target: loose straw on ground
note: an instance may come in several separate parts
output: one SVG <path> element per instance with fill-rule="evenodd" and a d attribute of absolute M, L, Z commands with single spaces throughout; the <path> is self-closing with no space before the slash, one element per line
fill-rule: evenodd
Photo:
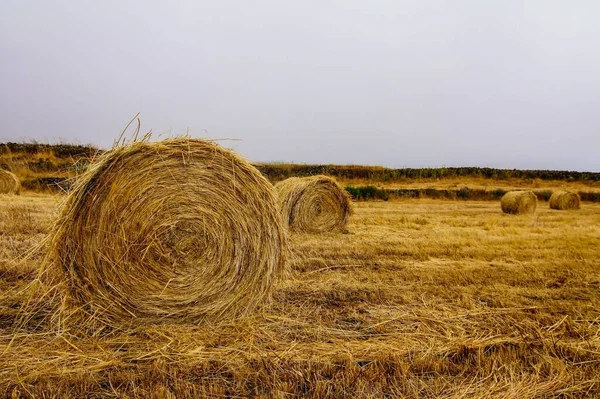
<path fill-rule="evenodd" d="M 537 205 L 537 196 L 531 191 L 509 191 L 501 198 L 501 208 L 504 213 L 511 214 L 529 214 L 535 212 Z"/>
<path fill-rule="evenodd" d="M 287 179 L 276 184 L 276 188 L 279 196 L 279 205 L 283 216 L 284 222 L 292 231 L 313 233 L 334 232 L 344 231 L 351 213 L 351 202 L 348 194 L 335 180 L 329 177 L 320 175 L 311 177 L 299 178 L 295 177 Z"/>
<path fill-rule="evenodd" d="M 270 183 L 247 161 L 214 143 L 196 139 L 178 138 L 155 143 L 139 142 L 115 148 L 102 155 L 76 183 L 68 198 L 49 240 L 49 253 L 45 263 L 44 278 L 59 284 L 59 291 L 66 297 L 62 312 L 76 308 L 106 324 L 114 324 L 123 322 L 152 323 L 168 318 L 172 321 L 198 323 L 206 318 L 247 312 L 268 297 L 275 282 L 285 270 L 286 235 L 277 206 L 276 194 Z"/>

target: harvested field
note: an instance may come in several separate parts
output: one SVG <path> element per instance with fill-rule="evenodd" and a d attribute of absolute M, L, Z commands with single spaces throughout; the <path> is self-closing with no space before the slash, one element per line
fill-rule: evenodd
<path fill-rule="evenodd" d="M 53 298 L 41 298 L 39 308 L 15 329 L 15 324 L 23 315 L 19 308 L 26 296 L 22 291 L 36 276 L 42 260 L 42 250 L 34 250 L 29 260 L 17 260 L 40 243 L 56 215 L 61 196 L 26 193 L 20 196 L 0 196 L 0 319 L 0 397 L 40 397 L 51 398 L 104 397 L 150 398 L 247 397 L 377 398 L 381 397 L 478 398 L 575 398 L 600 397 L 600 204 L 586 203 L 579 212 L 557 212 L 540 205 L 535 215 L 516 217 L 500 213 L 498 202 L 415 200 L 355 203 L 347 234 L 292 234 L 292 275 L 275 287 L 273 300 L 258 311 L 233 321 L 198 325 L 165 323 L 102 331 L 83 338 L 76 329 L 56 330 L 44 316 Z"/>

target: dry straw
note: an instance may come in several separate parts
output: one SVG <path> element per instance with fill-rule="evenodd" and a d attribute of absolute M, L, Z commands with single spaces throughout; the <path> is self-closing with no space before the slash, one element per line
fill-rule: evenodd
<path fill-rule="evenodd" d="M 89 316 L 106 324 L 135 323 L 153 323 L 166 318 L 175 321 L 198 323 L 210 316 L 234 315 L 252 309 L 268 296 L 275 282 L 285 270 L 286 236 L 277 206 L 276 193 L 271 185 L 255 168 L 242 158 L 212 142 L 186 138 L 177 138 L 154 143 L 139 142 L 117 147 L 102 155 L 76 183 L 50 236 L 44 278 L 56 283 L 65 303 L 58 314 L 62 320 L 70 314 Z"/>
<path fill-rule="evenodd" d="M 279 197 L 279 205 L 283 215 L 284 223 L 293 231 L 315 233 L 344 231 L 351 212 L 351 201 L 345 190 L 332 178 L 320 175 L 310 177 L 300 178 L 296 177 L 287 179 L 276 184 Z"/>
<path fill-rule="evenodd" d="M 501 198 L 501 207 L 503 212 L 509 214 L 529 214 L 535 212 L 537 205 L 537 196 L 531 191 L 509 191 Z"/>
<path fill-rule="evenodd" d="M 0 194 L 19 194 L 21 186 L 18 177 L 12 173 L 4 170 L 0 170 Z"/>
<path fill-rule="evenodd" d="M 549 200 L 549 205 L 551 209 L 562 210 L 576 210 L 580 208 L 580 198 L 579 194 L 573 192 L 561 191 L 554 191 L 551 196 Z"/>

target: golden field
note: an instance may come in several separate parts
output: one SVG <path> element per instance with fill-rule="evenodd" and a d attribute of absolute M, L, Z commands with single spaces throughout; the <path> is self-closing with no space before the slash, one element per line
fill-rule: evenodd
<path fill-rule="evenodd" d="M 44 253 L 42 241 L 59 209 L 63 196 L 26 193 L 19 196 L 0 196 L 0 397 L 81 398 L 197 398 L 201 397 L 312 398 L 569 398 L 600 397 L 600 204 L 583 203 L 580 211 L 552 211 L 541 201 L 534 216 L 513 216 L 501 214 L 499 202 L 453 201 L 421 199 L 355 203 L 347 234 L 292 234 L 291 275 L 277 286 L 272 299 L 257 312 L 233 321 L 216 321 L 202 325 L 170 324 L 141 327 L 134 324 L 121 330 L 99 331 L 90 337 L 71 329 L 60 329 L 47 317 L 56 298 L 45 297 L 34 282 Z M 39 304 L 34 313 L 24 314 L 20 306 L 32 295 Z"/>
<path fill-rule="evenodd" d="M 374 182 L 367 179 L 337 179 L 343 186 L 360 186 L 374 184 L 378 187 L 389 189 L 399 189 L 403 188 L 416 189 L 425 189 L 429 188 L 438 189 L 446 189 L 450 190 L 463 188 L 487 190 L 491 191 L 501 189 L 506 191 L 515 190 L 564 190 L 568 191 L 596 193 L 600 192 L 600 182 L 594 181 L 585 182 L 581 181 L 551 180 L 510 178 L 506 179 L 490 179 L 474 177 L 463 177 L 459 178 L 423 179 L 404 179 L 403 181 L 387 182 Z"/>

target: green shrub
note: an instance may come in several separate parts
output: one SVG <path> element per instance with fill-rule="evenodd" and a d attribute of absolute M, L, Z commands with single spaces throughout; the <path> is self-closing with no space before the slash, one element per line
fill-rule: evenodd
<path fill-rule="evenodd" d="M 498 200 L 502 198 L 506 193 L 507 191 L 503 189 L 496 189 L 491 192 L 492 194 L 493 199 Z"/>
<path fill-rule="evenodd" d="M 548 201 L 549 201 L 550 198 L 552 194 L 552 191 L 550 190 L 543 190 L 545 191 L 540 191 L 536 192 L 536 196 L 537 196 L 539 200 Z"/>
<path fill-rule="evenodd" d="M 350 186 L 345 187 L 346 191 L 350 194 L 353 199 L 358 200 L 365 200 L 380 199 L 386 201 L 389 199 L 389 193 L 384 189 L 380 189 L 374 186 L 370 185 L 368 186 L 360 186 L 356 187 Z"/>
<path fill-rule="evenodd" d="M 464 187 L 460 189 L 459 189 L 456 194 L 458 198 L 463 199 L 467 199 L 469 198 L 471 193 L 470 192 L 469 188 L 465 187 Z"/>

